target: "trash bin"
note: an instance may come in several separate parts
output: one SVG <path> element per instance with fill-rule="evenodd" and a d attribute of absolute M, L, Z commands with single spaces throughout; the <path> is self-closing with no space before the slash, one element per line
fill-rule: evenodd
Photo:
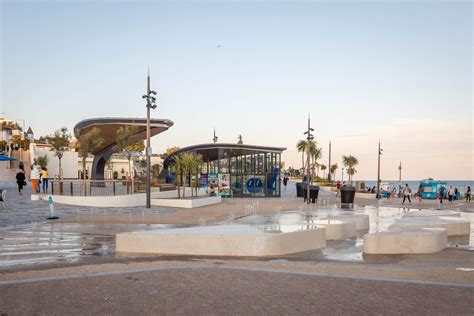
<path fill-rule="evenodd" d="M 296 183 L 296 193 L 297 197 L 303 197 L 303 185 L 305 185 L 305 183 L 301 183 L 303 182 L 299 183 Z"/>
<path fill-rule="evenodd" d="M 351 187 L 345 186 L 347 187 L 341 187 L 341 203 L 344 204 L 353 204 L 354 202 L 355 197 L 356 189 L 355 187 Z"/>
<path fill-rule="evenodd" d="M 310 186 L 310 199 L 311 203 L 316 203 L 316 202 L 318 198 L 320 187 L 318 186 Z M 305 202 L 307 198 L 307 186 L 303 186 L 302 188 L 304 200 Z"/>

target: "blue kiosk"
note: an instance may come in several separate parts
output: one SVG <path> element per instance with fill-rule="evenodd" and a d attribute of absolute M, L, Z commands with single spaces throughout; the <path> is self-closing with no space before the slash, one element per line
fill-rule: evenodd
<path fill-rule="evenodd" d="M 429 180 L 424 180 L 420 181 L 421 186 L 422 185 L 423 189 L 422 198 L 425 199 L 436 199 L 438 193 L 441 186 L 447 186 L 447 181 L 440 181 L 428 179 Z"/>

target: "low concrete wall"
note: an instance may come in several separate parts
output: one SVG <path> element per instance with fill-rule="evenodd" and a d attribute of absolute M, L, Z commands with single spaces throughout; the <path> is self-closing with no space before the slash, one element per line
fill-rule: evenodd
<path fill-rule="evenodd" d="M 424 217 L 406 217 L 401 220 L 397 221 L 393 224 L 389 226 L 389 230 L 392 231 L 409 230 L 427 228 L 442 228 L 446 229 L 448 236 L 469 235 L 470 233 L 470 221 L 466 219 L 461 218 L 452 216 L 445 216 L 435 217 L 426 216 Z"/>
<path fill-rule="evenodd" d="M 188 228 L 168 229 L 142 232 L 122 233 L 116 235 L 116 252 L 121 253 L 148 253 L 178 255 L 225 256 L 249 256 L 253 257 L 282 255 L 324 248 L 326 244 L 324 227 L 319 227 L 312 229 L 287 233 L 281 233 L 269 234 L 248 225 L 221 225 L 217 226 L 204 226 Z"/>
<path fill-rule="evenodd" d="M 390 231 L 373 233 L 364 235 L 364 253 L 369 254 L 423 254 L 440 252 L 448 246 L 447 232 L 446 229 L 440 228 L 435 228 L 431 229 L 424 229 L 405 231 Z"/>
<path fill-rule="evenodd" d="M 157 198 L 151 199 L 151 205 L 158 206 L 170 207 L 185 208 L 194 208 L 211 205 L 221 203 L 222 200 L 220 196 L 214 197 L 207 197 L 188 199 L 182 199 L 172 198 L 168 199 L 164 198 Z"/>
<path fill-rule="evenodd" d="M 312 224 L 325 226 L 326 230 L 326 240 L 344 240 L 356 236 L 356 223 L 354 218 L 353 220 L 347 219 L 344 220 L 340 219 L 318 219 L 310 222 Z"/>
<path fill-rule="evenodd" d="M 131 207 L 146 206 L 146 193 L 138 193 L 140 194 L 111 196 L 73 196 L 57 195 L 41 195 L 42 199 L 47 201 L 50 196 L 52 197 L 54 202 L 63 204 L 80 206 L 97 207 Z M 171 199 L 177 197 L 177 191 L 151 192 L 151 199 Z M 191 197 L 191 188 L 186 188 L 186 195 Z M 200 189 L 198 192 L 198 196 L 206 195 L 205 191 Z"/>

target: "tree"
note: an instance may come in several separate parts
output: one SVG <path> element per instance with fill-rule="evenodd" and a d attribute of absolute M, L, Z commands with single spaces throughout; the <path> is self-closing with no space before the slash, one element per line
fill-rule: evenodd
<path fill-rule="evenodd" d="M 336 171 L 338 168 L 337 162 L 336 164 L 331 165 L 330 168 L 329 172 L 332 174 L 332 179 L 334 182 L 335 178 L 335 175 Z"/>
<path fill-rule="evenodd" d="M 184 181 L 183 188 L 184 186 L 183 194 L 183 198 L 185 198 L 186 187 L 187 177 L 188 177 L 193 166 L 194 156 L 192 153 L 185 153 L 181 156 L 182 168 L 182 173 L 184 177 Z"/>
<path fill-rule="evenodd" d="M 314 177 L 314 171 L 316 167 L 318 170 L 317 176 L 318 175 L 319 177 L 319 168 L 320 166 L 318 162 L 316 161 L 322 157 L 322 148 L 318 148 L 317 145 L 318 144 L 314 141 L 311 141 L 310 144 L 309 148 L 310 154 L 312 161 L 312 165 L 311 163 L 312 169 L 312 174 Z"/>
<path fill-rule="evenodd" d="M 89 132 L 84 133 L 78 137 L 79 144 L 78 151 L 79 157 L 83 158 L 82 159 L 82 177 L 84 181 L 84 194 L 86 191 L 86 160 L 88 157 L 89 153 L 92 153 L 101 146 L 104 140 L 101 136 L 101 132 L 99 128 L 95 127 L 88 131 Z"/>
<path fill-rule="evenodd" d="M 7 150 L 7 142 L 3 140 L 1 141 L 0 142 L 0 150 Z"/>
<path fill-rule="evenodd" d="M 346 168 L 348 176 L 349 176 L 349 183 L 352 184 L 352 177 L 357 171 L 355 168 L 358 164 L 359 163 L 357 158 L 351 155 L 347 156 L 343 156 L 343 163 Z"/>
<path fill-rule="evenodd" d="M 323 178 L 327 177 L 326 176 L 326 173 L 325 172 L 327 168 L 326 165 L 322 164 L 321 163 L 320 167 L 323 172 Z"/>
<path fill-rule="evenodd" d="M 299 142 L 298 140 L 297 147 L 296 145 L 298 152 L 302 152 L 302 163 L 303 175 L 304 177 L 305 171 L 305 153 L 307 146 L 307 141 L 305 140 L 300 140 Z"/>
<path fill-rule="evenodd" d="M 12 145 L 16 148 L 21 148 L 24 150 L 28 150 L 29 148 L 30 141 L 27 138 L 21 139 L 21 135 L 14 135 L 13 137 L 12 135 L 11 141 Z"/>
<path fill-rule="evenodd" d="M 243 139 L 241 134 L 239 134 L 238 139 L 238 143 L 236 144 L 243 144 Z"/>
<path fill-rule="evenodd" d="M 161 169 L 161 165 L 159 164 L 153 164 L 152 167 L 152 173 L 153 177 L 158 177 L 159 174 Z"/>
<path fill-rule="evenodd" d="M 61 160 L 64 154 L 64 152 L 68 150 L 68 146 L 71 139 L 71 136 L 66 127 L 62 127 L 60 130 L 55 131 L 53 135 L 46 136 L 47 142 L 52 146 L 50 150 L 54 152 L 55 156 L 59 159 L 59 175 L 62 179 L 62 171 Z"/>
<path fill-rule="evenodd" d="M 132 172 L 131 164 L 131 160 L 134 152 L 143 150 L 144 146 L 143 145 L 143 141 L 137 141 L 135 137 L 138 132 L 138 126 L 132 125 L 128 125 L 124 127 L 120 127 L 117 131 L 116 136 L 116 148 L 115 146 L 117 152 L 123 154 L 127 158 L 129 167 L 129 174 L 131 178 L 132 182 L 131 181 L 132 189 L 132 194 L 134 191 L 134 176 Z M 140 148 L 142 150 L 135 150 Z"/>
<path fill-rule="evenodd" d="M 178 198 L 181 198 L 180 189 L 180 185 L 183 183 L 182 178 L 183 173 L 182 166 L 182 157 L 179 155 L 175 155 L 174 158 L 174 162 L 173 166 L 176 176 L 177 189 L 178 193 Z"/>
<path fill-rule="evenodd" d="M 46 168 L 47 168 L 48 162 L 48 156 L 46 155 L 42 156 L 38 156 L 36 159 L 36 164 L 40 166 L 41 169 Z"/>
<path fill-rule="evenodd" d="M 194 175 L 194 182 L 192 186 L 194 187 L 196 196 L 198 195 L 199 181 L 199 172 L 203 163 L 203 159 L 201 154 L 193 154 L 193 159 L 191 163 L 191 180 Z"/>

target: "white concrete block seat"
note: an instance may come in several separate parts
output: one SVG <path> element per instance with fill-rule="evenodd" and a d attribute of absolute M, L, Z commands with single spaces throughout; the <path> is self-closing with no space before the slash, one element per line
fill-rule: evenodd
<path fill-rule="evenodd" d="M 470 235 L 470 221 L 466 219 L 449 216 L 426 216 L 424 217 L 406 217 L 401 220 L 397 221 L 393 224 L 389 226 L 389 230 L 408 230 L 426 228 L 445 228 L 448 236 Z"/>
<path fill-rule="evenodd" d="M 326 246 L 325 227 L 315 225 L 308 229 L 289 232 L 266 232 L 254 226 L 246 225 L 217 225 L 215 226 L 202 226 L 186 228 L 166 229 L 150 231 L 122 233 L 116 235 L 116 252 L 121 253 L 136 253 L 181 255 L 216 256 L 242 256 L 246 257 L 277 256 L 323 248 Z"/>
<path fill-rule="evenodd" d="M 448 246 L 447 233 L 446 229 L 442 228 L 424 228 L 420 229 L 393 231 L 377 232 L 364 235 L 364 253 L 369 254 L 424 254 L 440 252 Z"/>
<path fill-rule="evenodd" d="M 402 217 L 420 217 L 445 216 L 460 217 L 460 212 L 458 212 L 451 210 L 418 210 L 420 211 L 410 212 L 402 215 Z"/>
<path fill-rule="evenodd" d="M 312 224 L 325 226 L 326 230 L 326 240 L 344 240 L 348 238 L 356 237 L 356 220 L 347 220 L 327 218 L 325 219 L 316 219 L 310 222 Z"/>
<path fill-rule="evenodd" d="M 352 214 L 350 215 L 340 215 L 330 216 L 322 218 L 320 219 L 333 219 L 345 221 L 355 221 L 356 226 L 356 230 L 368 230 L 370 226 L 370 224 L 369 215 L 365 214 Z"/>

